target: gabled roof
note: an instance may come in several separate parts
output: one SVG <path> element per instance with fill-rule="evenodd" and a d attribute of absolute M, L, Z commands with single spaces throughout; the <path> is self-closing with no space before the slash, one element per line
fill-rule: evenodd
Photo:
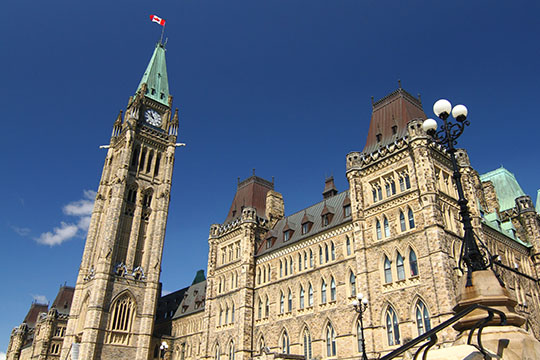
<path fill-rule="evenodd" d="M 45 304 L 34 303 L 36 302 L 32 303 L 30 308 L 26 316 L 25 317 L 23 322 L 27 324 L 27 326 L 31 328 L 35 327 L 38 317 L 40 313 L 47 313 L 48 311 L 48 306 L 49 305 Z"/>
<path fill-rule="evenodd" d="M 147 84 L 147 88 L 145 96 L 154 100 L 164 105 L 168 106 L 169 91 L 168 80 L 165 57 L 165 48 L 163 43 L 157 43 L 155 49 L 137 89 L 137 93 L 141 91 L 143 82 Z"/>
<path fill-rule="evenodd" d="M 343 205 L 348 196 L 348 190 L 329 198 L 289 216 L 285 217 L 277 222 L 273 229 L 269 231 L 267 238 L 272 237 L 277 238 L 268 249 L 265 242 L 261 242 L 256 250 L 256 257 L 268 253 L 306 238 L 310 237 L 344 223 L 351 221 L 351 216 L 344 217 Z M 322 226 L 322 215 L 325 205 L 330 209 L 335 211 L 333 218 L 328 226 Z M 304 218 L 309 219 L 314 222 L 309 232 L 302 234 L 301 227 Z M 294 230 L 290 239 L 285 243 L 283 233 L 287 229 Z"/>
<path fill-rule="evenodd" d="M 195 313 L 199 312 L 204 310 L 205 306 L 206 280 L 191 285 L 185 293 L 182 301 L 178 307 L 175 314 L 173 318 L 174 319 L 186 316 Z"/>
<path fill-rule="evenodd" d="M 513 173 L 510 172 L 502 166 L 500 168 L 479 176 L 482 182 L 489 181 L 493 183 L 498 200 L 499 206 L 499 211 L 504 211 L 515 207 L 515 198 L 525 195 L 525 194 L 516 179 Z"/>
<path fill-rule="evenodd" d="M 243 181 L 238 183 L 236 193 L 225 221 L 225 224 L 237 218 L 241 217 L 242 211 L 245 207 L 254 207 L 257 211 L 257 215 L 261 217 L 266 217 L 266 196 L 269 191 L 274 189 L 274 183 L 254 175 Z"/>
<path fill-rule="evenodd" d="M 394 141 L 407 135 L 407 123 L 412 120 L 417 118 L 426 119 L 420 99 L 416 98 L 400 87 L 392 93 L 373 103 L 372 115 L 369 129 L 366 144 L 363 150 L 364 153 L 371 153 L 394 142 Z M 380 135 L 380 140 L 379 142 L 376 135 Z M 395 125 L 396 133 L 394 134 L 393 128 Z"/>
<path fill-rule="evenodd" d="M 69 315 L 70 310 L 75 289 L 74 287 L 67 286 L 63 285 L 60 289 L 51 307 L 55 307 L 59 313 Z"/>

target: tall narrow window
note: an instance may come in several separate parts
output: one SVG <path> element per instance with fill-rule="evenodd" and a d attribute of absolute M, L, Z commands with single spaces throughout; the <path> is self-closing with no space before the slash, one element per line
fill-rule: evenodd
<path fill-rule="evenodd" d="M 362 353 L 363 351 L 363 342 L 364 340 L 362 334 L 362 328 L 359 320 L 357 323 L 357 340 L 358 352 Z"/>
<path fill-rule="evenodd" d="M 290 269 L 289 274 L 291 274 L 292 275 L 294 271 L 294 262 L 292 256 L 289 260 Z"/>
<path fill-rule="evenodd" d="M 292 293 L 290 289 L 289 288 L 288 299 L 288 312 L 291 312 L 292 310 Z"/>
<path fill-rule="evenodd" d="M 397 272 L 397 276 L 398 280 L 404 280 L 405 278 L 404 264 L 404 260 L 400 253 L 398 251 L 396 264 Z"/>
<path fill-rule="evenodd" d="M 385 237 L 389 237 L 390 235 L 390 231 L 388 219 L 385 216 L 383 220 L 384 226 L 384 233 Z"/>
<path fill-rule="evenodd" d="M 406 231 L 406 226 L 404 213 L 401 210 L 400 212 L 400 216 L 399 214 L 400 222 L 400 227 L 402 232 L 405 231 Z"/>
<path fill-rule="evenodd" d="M 302 255 L 300 252 L 298 255 L 298 271 L 301 271 L 302 269 Z"/>
<path fill-rule="evenodd" d="M 308 296 L 308 306 L 313 306 L 313 288 L 311 284 L 309 285 Z"/>
<path fill-rule="evenodd" d="M 386 194 L 387 197 L 390 197 L 391 195 L 390 183 L 386 182 L 385 186 Z"/>
<path fill-rule="evenodd" d="M 389 346 L 395 345 L 399 345 L 400 341 L 399 324 L 395 312 L 392 307 L 388 307 L 386 314 L 386 326 L 388 342 Z"/>
<path fill-rule="evenodd" d="M 141 156 L 139 164 L 139 171 L 140 171 L 144 170 L 144 166 L 146 157 L 146 150 L 144 147 L 141 154 Z"/>
<path fill-rule="evenodd" d="M 307 253 L 305 251 L 304 254 L 304 269 L 307 269 L 308 263 L 307 257 Z"/>
<path fill-rule="evenodd" d="M 391 283 L 392 281 L 392 280 L 391 261 L 389 260 L 387 256 L 385 256 L 384 265 L 384 270 L 385 282 L 387 283 Z"/>
<path fill-rule="evenodd" d="M 350 272 L 349 280 L 350 284 L 351 296 L 356 296 L 356 278 L 353 272 L 351 270 Z"/>
<path fill-rule="evenodd" d="M 416 318 L 418 333 L 419 336 L 423 334 L 431 329 L 429 313 L 428 314 L 427 308 L 424 303 L 420 300 L 419 300 L 416 306 Z"/>
<path fill-rule="evenodd" d="M 393 180 L 391 180 L 391 188 L 393 196 L 395 193 L 396 195 L 396 188 L 395 181 Z"/>
<path fill-rule="evenodd" d="M 382 192 L 382 188 L 380 187 L 377 188 L 378 196 L 379 200 L 382 200 L 383 199 Z"/>
<path fill-rule="evenodd" d="M 408 213 L 409 228 L 412 229 L 415 227 L 414 217 L 412 209 L 409 208 Z"/>
<path fill-rule="evenodd" d="M 399 178 L 400 191 L 402 191 L 402 193 L 405 189 L 404 178 L 402 177 Z"/>
<path fill-rule="evenodd" d="M 351 255 L 351 245 L 349 236 L 346 236 L 346 249 L 347 255 Z"/>
<path fill-rule="evenodd" d="M 158 153 L 156 157 L 156 160 L 154 170 L 154 176 L 158 176 L 159 172 L 160 161 L 161 159 L 161 155 Z"/>
<path fill-rule="evenodd" d="M 269 300 L 268 296 L 266 296 L 265 307 L 265 317 L 268 317 L 269 315 Z"/>
<path fill-rule="evenodd" d="M 224 324 L 227 324 L 229 320 L 229 308 L 227 304 L 225 312 Z"/>
<path fill-rule="evenodd" d="M 329 261 L 329 257 L 328 244 L 325 244 L 325 262 L 328 262 Z"/>
<path fill-rule="evenodd" d="M 335 301 L 336 299 L 336 286 L 334 278 L 332 276 L 331 280 L 330 289 L 330 299 L 331 301 Z"/>
<path fill-rule="evenodd" d="M 304 294 L 305 296 L 303 286 L 301 286 L 300 289 L 299 304 L 299 308 L 302 309 L 304 308 Z"/>
<path fill-rule="evenodd" d="M 309 253 L 310 259 L 310 267 L 311 269 L 314 265 L 314 258 L 312 250 L 310 249 Z"/>
<path fill-rule="evenodd" d="M 335 246 L 333 242 L 331 242 L 331 260 L 335 260 Z"/>
<path fill-rule="evenodd" d="M 152 151 L 150 151 L 148 157 L 148 159 L 146 169 L 146 173 L 149 173 L 151 170 L 152 163 L 154 152 Z"/>
<path fill-rule="evenodd" d="M 128 345 L 130 341 L 130 333 L 135 312 L 135 304 L 129 295 L 125 294 L 116 301 L 112 307 L 112 312 L 109 337 L 109 343 Z"/>
<path fill-rule="evenodd" d="M 283 292 L 281 292 L 280 297 L 280 313 L 283 314 L 284 312 L 284 296 Z"/>
<path fill-rule="evenodd" d="M 233 303 L 231 313 L 231 323 L 234 323 L 235 321 L 235 306 Z"/>
<path fill-rule="evenodd" d="M 411 276 L 417 276 L 418 274 L 418 270 L 417 257 L 413 249 L 410 249 L 409 256 L 409 264 L 410 268 Z"/>
<path fill-rule="evenodd" d="M 259 297 L 258 315 L 258 319 L 262 319 L 262 301 Z"/>
<path fill-rule="evenodd" d="M 291 353 L 290 352 L 289 344 L 289 339 L 288 335 L 286 331 L 284 331 L 282 336 L 281 347 L 282 353 L 287 354 Z"/>
<path fill-rule="evenodd" d="M 283 264 L 281 260 L 280 263 L 280 277 L 283 277 Z"/>
<path fill-rule="evenodd" d="M 379 220 L 377 218 L 376 223 L 376 229 L 377 239 L 380 240 L 382 238 L 381 225 Z"/>
<path fill-rule="evenodd" d="M 286 258 L 284 261 L 284 275 L 287 276 L 288 274 L 288 261 Z"/>
<path fill-rule="evenodd" d="M 321 291 L 321 303 L 326 303 L 326 283 L 324 279 L 322 280 Z"/>
<path fill-rule="evenodd" d="M 408 174 L 406 174 L 404 175 L 405 183 L 405 187 L 408 189 L 410 189 L 411 185 L 410 183 L 410 179 Z"/>
<path fill-rule="evenodd" d="M 220 360 L 220 353 L 219 344 L 216 344 L 215 355 L 215 360 Z"/>
<path fill-rule="evenodd" d="M 331 324 L 328 324 L 326 330 L 326 341 L 327 353 L 327 357 L 336 356 L 336 335 L 334 330 Z"/>
<path fill-rule="evenodd" d="M 232 341 L 231 340 L 229 347 L 229 359 L 227 360 L 234 360 L 235 356 L 234 346 L 234 342 Z"/>
<path fill-rule="evenodd" d="M 319 263 L 322 264 L 323 264 L 323 250 L 322 246 L 319 246 Z"/>
<path fill-rule="evenodd" d="M 373 202 L 376 202 L 377 200 L 377 192 L 375 188 L 373 188 L 372 191 L 373 198 Z"/>
<path fill-rule="evenodd" d="M 312 355 L 311 338 L 309 331 L 306 329 L 305 328 L 303 335 L 303 341 L 304 355 L 304 359 L 306 360 L 310 360 L 312 359 Z"/>
<path fill-rule="evenodd" d="M 218 325 L 220 326 L 222 325 L 223 315 L 223 310 L 224 309 L 220 308 L 219 315 L 219 320 Z"/>

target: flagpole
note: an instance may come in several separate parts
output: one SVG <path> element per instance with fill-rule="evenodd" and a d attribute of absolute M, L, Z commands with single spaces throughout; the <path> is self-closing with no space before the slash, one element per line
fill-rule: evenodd
<path fill-rule="evenodd" d="M 164 34 L 165 24 L 162 26 L 162 30 L 160 40 L 160 44 L 163 44 L 163 38 Z"/>

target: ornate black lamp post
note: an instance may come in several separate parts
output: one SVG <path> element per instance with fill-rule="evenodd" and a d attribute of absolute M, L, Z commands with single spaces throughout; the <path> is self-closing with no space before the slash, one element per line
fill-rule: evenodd
<path fill-rule="evenodd" d="M 354 308 L 354 309 L 359 315 L 360 328 L 361 332 L 362 342 L 362 360 L 368 360 L 366 352 L 363 321 L 363 316 L 368 306 L 368 299 L 364 297 L 362 293 L 358 293 L 357 298 L 358 299 L 353 300 L 352 304 Z"/>
<path fill-rule="evenodd" d="M 470 213 L 467 205 L 468 201 L 465 199 L 458 165 L 455 156 L 457 140 L 464 130 L 470 123 L 466 118 L 468 113 L 467 108 L 463 105 L 457 105 L 452 109 L 451 103 L 448 100 L 442 99 L 436 102 L 433 107 L 434 113 L 444 122 L 437 132 L 438 123 L 432 119 L 428 119 L 423 122 L 423 128 L 426 133 L 432 137 L 433 141 L 443 146 L 450 155 L 453 168 L 453 178 L 455 182 L 458 194 L 458 204 L 460 208 L 460 214 L 464 228 L 464 233 L 462 246 L 460 255 L 459 266 L 465 263 L 467 270 L 467 281 L 466 286 L 472 286 L 472 272 L 480 270 L 487 270 L 488 264 L 476 241 L 472 226 Z M 448 121 L 450 111 L 456 122 Z"/>

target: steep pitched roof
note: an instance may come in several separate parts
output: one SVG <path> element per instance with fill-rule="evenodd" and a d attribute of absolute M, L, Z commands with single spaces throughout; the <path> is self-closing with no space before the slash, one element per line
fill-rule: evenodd
<path fill-rule="evenodd" d="M 68 315 L 69 314 L 75 289 L 74 287 L 66 286 L 62 286 L 59 291 L 51 307 L 55 307 L 59 313 Z"/>
<path fill-rule="evenodd" d="M 191 285 L 185 293 L 182 301 L 177 309 L 175 314 L 173 318 L 174 319 L 196 313 L 204 310 L 205 306 L 206 280 Z"/>
<path fill-rule="evenodd" d="M 513 173 L 510 172 L 502 166 L 500 168 L 479 176 L 482 181 L 490 181 L 493 183 L 499 204 L 499 210 L 504 211 L 515 207 L 515 198 L 525 195 L 525 194 L 516 179 Z"/>
<path fill-rule="evenodd" d="M 45 304 L 34 303 L 36 302 L 32 303 L 30 308 L 26 316 L 25 317 L 23 322 L 27 324 L 27 326 L 31 328 L 35 327 L 38 317 L 40 313 L 47 313 L 48 311 L 48 306 L 49 305 Z"/>
<path fill-rule="evenodd" d="M 399 138 L 406 136 L 407 132 L 407 123 L 415 118 L 427 119 L 422 107 L 421 101 L 410 94 L 400 87 L 392 93 L 373 103 L 372 115 L 369 129 L 366 144 L 363 150 L 364 153 L 372 153 L 380 148 L 390 144 Z"/>
<path fill-rule="evenodd" d="M 257 215 L 261 217 L 266 217 L 266 196 L 269 191 L 274 189 L 274 183 L 254 175 L 243 181 L 238 183 L 237 190 L 231 206 L 226 219 L 224 223 L 228 223 L 234 219 L 240 217 L 244 207 L 254 207 L 257 211 Z"/>
<path fill-rule="evenodd" d="M 256 257 L 273 251 L 301 240 L 305 238 L 310 237 L 344 223 L 351 221 L 351 216 L 345 217 L 343 209 L 344 205 L 350 204 L 350 201 L 346 201 L 348 198 L 348 191 L 344 191 L 296 213 L 288 216 L 278 221 L 272 230 L 270 230 L 266 238 L 276 237 L 271 247 L 267 248 L 266 241 L 262 241 L 256 250 Z M 328 226 L 323 226 L 322 221 L 322 214 L 325 208 L 329 211 L 335 211 L 334 215 Z M 302 234 L 301 225 L 306 218 L 313 222 L 311 228 L 306 234 Z M 283 234 L 285 230 L 294 230 L 289 240 L 285 242 Z"/>
<path fill-rule="evenodd" d="M 141 90 L 143 82 L 147 84 L 146 97 L 150 98 L 158 102 L 167 106 L 168 105 L 169 91 L 168 80 L 165 57 L 165 48 L 163 43 L 157 43 L 154 51 L 137 89 L 137 93 Z"/>

